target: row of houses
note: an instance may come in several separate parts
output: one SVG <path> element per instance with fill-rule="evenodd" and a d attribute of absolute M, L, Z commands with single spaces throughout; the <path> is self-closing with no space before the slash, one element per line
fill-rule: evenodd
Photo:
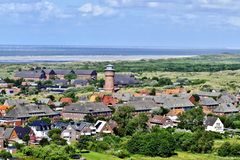
<path fill-rule="evenodd" d="M 74 70 L 56 69 L 34 69 L 36 70 L 23 71 L 19 71 L 15 73 L 14 78 L 17 79 L 22 79 L 34 81 L 42 80 L 57 79 L 64 79 L 66 75 L 72 74 L 76 75 L 77 78 L 75 79 L 83 79 L 88 80 L 93 79 L 97 79 L 97 72 L 94 70 Z"/>

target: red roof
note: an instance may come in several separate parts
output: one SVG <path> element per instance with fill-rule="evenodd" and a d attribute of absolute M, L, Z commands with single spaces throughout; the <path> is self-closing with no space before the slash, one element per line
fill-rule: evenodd
<path fill-rule="evenodd" d="M 73 99 L 71 98 L 61 98 L 60 102 L 65 103 L 72 103 L 73 101 Z"/>

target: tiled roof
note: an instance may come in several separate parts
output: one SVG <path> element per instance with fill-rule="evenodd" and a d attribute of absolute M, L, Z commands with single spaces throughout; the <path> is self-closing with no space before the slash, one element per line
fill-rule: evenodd
<path fill-rule="evenodd" d="M 204 123 L 206 127 L 207 126 L 213 126 L 216 121 L 217 121 L 218 117 L 207 117 Z"/>
<path fill-rule="evenodd" d="M 78 75 L 97 75 L 97 74 L 96 70 L 74 70 L 75 74 Z"/>
<path fill-rule="evenodd" d="M 236 98 L 235 100 L 231 98 L 235 98 L 234 97 L 230 97 L 230 95 L 222 95 L 217 101 L 220 103 L 228 103 L 226 104 L 231 103 L 235 103 L 236 102 Z"/>
<path fill-rule="evenodd" d="M 27 100 L 23 99 L 9 99 L 5 101 L 5 104 L 7 104 L 12 107 L 17 105 L 28 104 L 29 102 Z"/>
<path fill-rule="evenodd" d="M 190 107 L 194 107 L 194 105 L 189 99 L 178 97 L 172 97 L 167 99 L 166 99 L 163 104 L 163 107 L 169 109 L 178 108 L 183 107 L 181 108 Z"/>
<path fill-rule="evenodd" d="M 5 117 L 10 118 L 28 118 L 34 116 L 53 116 L 58 115 L 60 114 L 50 109 L 48 106 L 44 105 L 28 104 L 26 105 L 17 105 L 13 108 L 7 112 Z"/>
<path fill-rule="evenodd" d="M 234 113 L 239 112 L 239 109 L 235 107 L 235 106 L 230 103 L 230 104 L 223 103 L 221 104 L 213 110 L 215 113 Z"/>
<path fill-rule="evenodd" d="M 80 85 L 84 86 L 88 84 L 88 81 L 87 80 L 83 80 L 77 79 L 78 80 L 74 80 L 72 84 L 75 85 Z"/>
<path fill-rule="evenodd" d="M 215 106 L 219 104 L 219 103 L 212 98 L 210 97 L 204 97 L 200 98 L 200 102 L 199 100 L 200 105 L 207 106 Z"/>
<path fill-rule="evenodd" d="M 37 78 L 42 79 L 46 78 L 46 77 L 45 73 L 41 70 L 36 70 L 34 71 L 19 71 L 15 73 L 15 77 L 26 78 Z"/>
<path fill-rule="evenodd" d="M 112 110 L 104 105 L 103 103 L 92 103 L 89 102 L 85 103 L 75 103 L 64 107 L 63 112 L 72 113 L 79 113 L 86 114 L 93 113 L 97 113 L 112 112 Z"/>
<path fill-rule="evenodd" d="M 222 94 L 219 92 L 207 92 L 201 91 L 196 94 L 200 96 L 213 97 L 218 97 Z"/>
<path fill-rule="evenodd" d="M 44 121 L 40 120 L 37 120 L 28 125 L 31 126 L 38 126 L 42 127 L 45 126 L 49 126 L 50 124 Z"/>
<path fill-rule="evenodd" d="M 14 129 L 15 128 L 6 128 L 4 132 L 4 137 L 5 139 L 9 139 Z"/>
<path fill-rule="evenodd" d="M 18 136 L 18 138 L 23 139 L 25 135 L 30 133 L 31 129 L 28 127 L 24 127 L 24 128 L 20 126 L 16 126 L 14 129 Z"/>
<path fill-rule="evenodd" d="M 132 85 L 137 84 L 139 83 L 137 79 L 132 75 L 126 75 L 120 74 L 116 74 L 114 78 L 114 84 L 117 85 Z"/>
<path fill-rule="evenodd" d="M 135 111 L 148 111 L 162 107 L 158 104 L 157 104 L 152 100 L 139 100 L 137 101 L 130 101 L 126 103 L 116 105 L 119 107 L 126 106 L 134 107 Z"/>
<path fill-rule="evenodd" d="M 56 74 L 59 75 L 66 75 L 72 73 L 74 74 L 74 71 L 72 70 L 58 69 L 53 69 Z"/>

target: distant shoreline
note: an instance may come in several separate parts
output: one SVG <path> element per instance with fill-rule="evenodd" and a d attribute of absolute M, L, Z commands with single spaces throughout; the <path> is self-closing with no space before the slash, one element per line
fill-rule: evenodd
<path fill-rule="evenodd" d="M 19 63 L 54 63 L 73 62 L 95 62 L 114 61 L 132 61 L 156 59 L 162 59 L 181 58 L 187 58 L 196 56 L 198 55 L 68 55 L 59 55 L 47 56 L 43 55 L 45 56 L 0 56 L 0 63 L 4 64 Z"/>

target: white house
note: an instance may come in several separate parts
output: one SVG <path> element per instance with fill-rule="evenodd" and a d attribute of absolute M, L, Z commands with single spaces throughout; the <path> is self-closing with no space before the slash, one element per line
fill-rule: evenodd
<path fill-rule="evenodd" d="M 224 133 L 224 126 L 220 119 L 217 117 L 207 117 L 204 122 L 205 130 L 207 131 L 211 131 L 215 132 Z"/>
<path fill-rule="evenodd" d="M 29 125 L 29 126 L 33 131 L 36 136 L 36 140 L 39 141 L 43 138 L 49 138 L 48 135 L 49 130 L 51 130 L 51 125 L 43 121 L 39 120 L 35 121 Z"/>

